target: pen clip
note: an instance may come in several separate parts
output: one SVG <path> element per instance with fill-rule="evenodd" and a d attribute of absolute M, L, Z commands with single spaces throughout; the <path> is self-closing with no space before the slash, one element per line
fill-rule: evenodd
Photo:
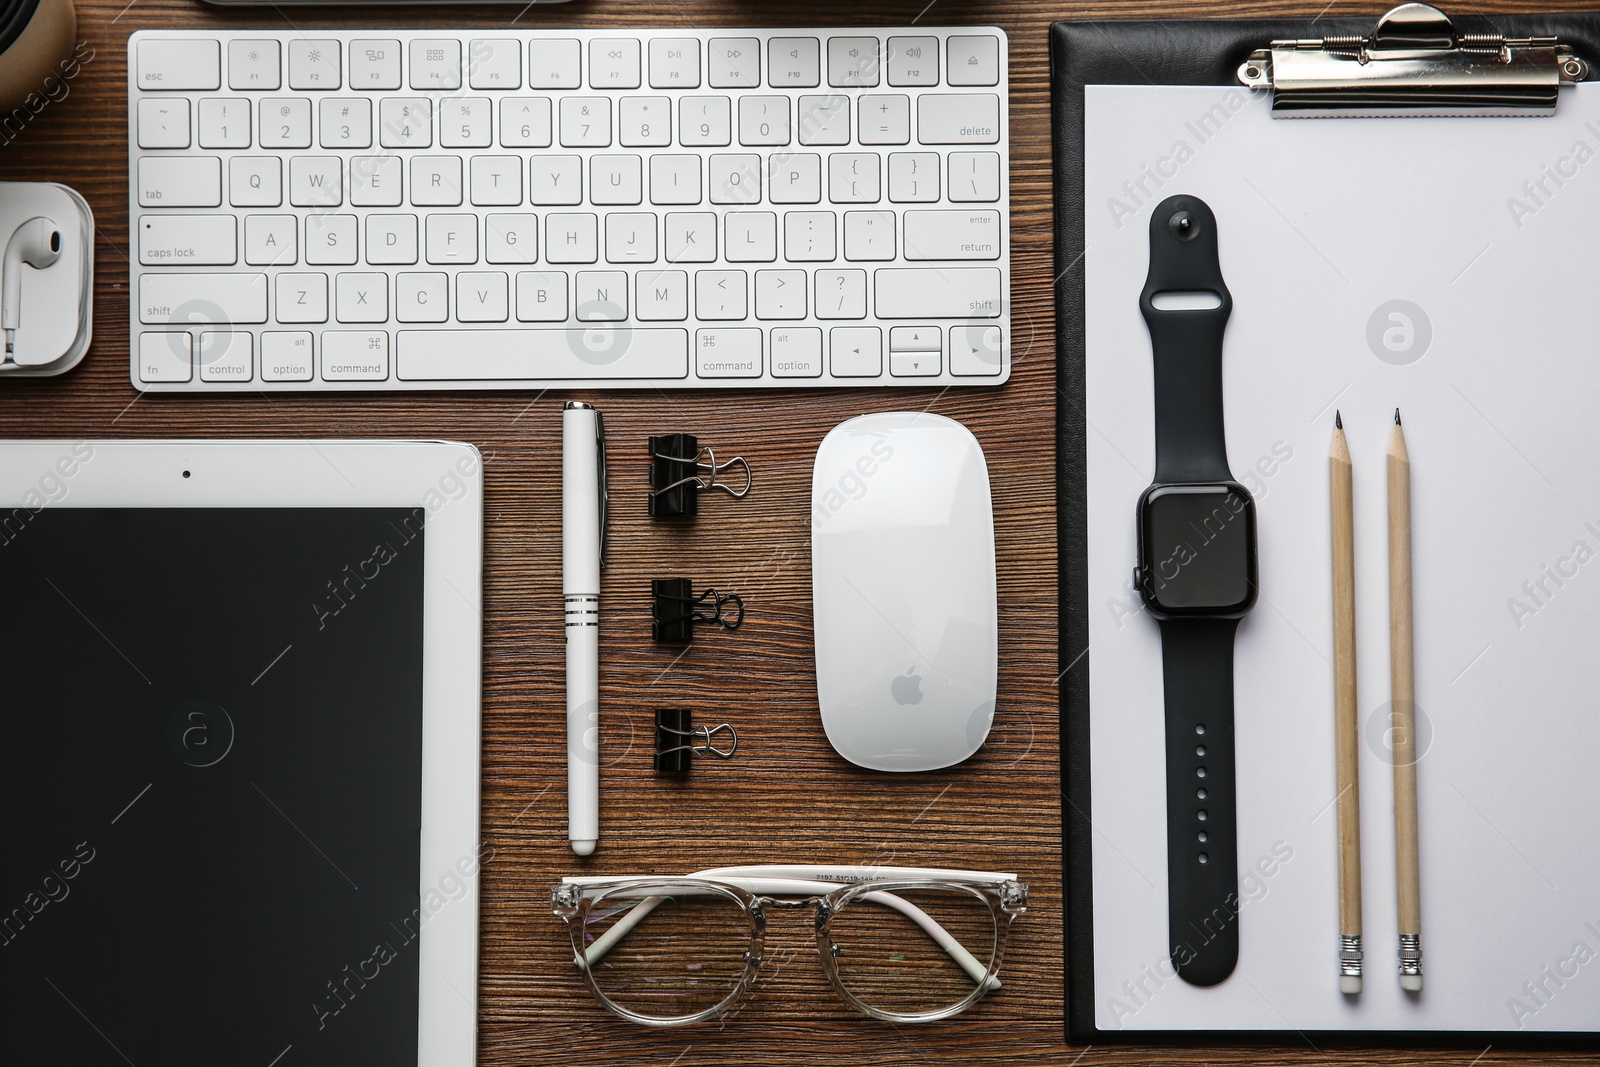
<path fill-rule="evenodd" d="M 597 409 L 595 413 L 599 508 L 599 555 L 601 568 L 605 567 L 605 553 L 607 537 L 608 493 L 604 423 L 603 416 Z"/>

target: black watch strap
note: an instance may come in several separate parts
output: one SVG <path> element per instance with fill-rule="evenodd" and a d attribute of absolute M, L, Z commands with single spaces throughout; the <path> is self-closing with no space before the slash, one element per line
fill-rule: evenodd
<path fill-rule="evenodd" d="M 1216 221 L 1209 207 L 1197 197 L 1181 195 L 1168 198 L 1155 208 L 1150 225 L 1150 266 L 1139 304 L 1151 334 L 1154 362 L 1156 483 L 1213 482 L 1233 480 L 1227 462 L 1223 416 L 1222 365 L 1223 336 L 1233 301 L 1220 272 Z M 1152 299 L 1159 293 L 1194 293 L 1211 292 L 1221 298 L 1219 307 L 1200 310 L 1157 310 Z"/>
<path fill-rule="evenodd" d="M 1174 965 L 1182 979 L 1202 987 L 1216 984 L 1231 974 L 1238 956 L 1238 893 L 1233 691 L 1233 646 L 1238 620 L 1209 618 L 1162 620 L 1166 738 L 1169 925 L 1169 947 Z"/>

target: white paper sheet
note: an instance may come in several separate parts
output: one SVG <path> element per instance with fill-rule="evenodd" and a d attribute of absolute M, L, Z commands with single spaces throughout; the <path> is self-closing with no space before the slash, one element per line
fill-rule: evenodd
<path fill-rule="evenodd" d="M 1101 1028 L 1600 1030 L 1600 257 L 1600 86 L 1564 90 L 1555 118 L 1271 120 L 1266 99 L 1239 88 L 1089 86 L 1086 101 L 1087 447 L 1096 1021 Z M 1152 374 L 1148 334 L 1137 304 L 1147 270 L 1150 209 L 1177 192 L 1201 196 L 1217 215 L 1222 269 L 1235 303 L 1224 346 L 1227 443 L 1233 473 L 1257 495 L 1262 597 L 1239 629 L 1235 659 L 1242 947 L 1237 971 L 1217 988 L 1197 989 L 1174 977 L 1167 956 L 1162 668 L 1158 629 L 1128 588 L 1135 547 L 1134 503 L 1153 475 Z M 1424 753 L 1418 765 L 1425 993 L 1409 998 L 1397 988 L 1392 768 L 1385 751 L 1389 689 L 1385 453 L 1395 407 L 1402 409 L 1413 468 L 1417 697 Z M 1357 999 L 1338 994 L 1328 461 L 1335 407 L 1342 411 L 1354 460 L 1366 985 Z"/>

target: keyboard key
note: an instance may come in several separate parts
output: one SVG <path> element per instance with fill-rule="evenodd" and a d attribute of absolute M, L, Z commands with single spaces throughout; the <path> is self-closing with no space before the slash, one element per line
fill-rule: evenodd
<path fill-rule="evenodd" d="M 761 211 L 730 211 L 724 217 L 725 239 L 724 257 L 730 262 L 773 262 L 777 257 L 777 218 L 774 213 Z"/>
<path fill-rule="evenodd" d="M 895 351 L 891 349 L 889 356 L 889 369 L 892 377 L 933 377 L 940 374 L 942 362 L 942 354 L 939 350 L 927 351 Z"/>
<path fill-rule="evenodd" d="M 821 200 L 821 157 L 815 154 L 797 153 L 776 155 L 769 157 L 768 193 L 770 201 L 775 204 L 815 204 Z"/>
<path fill-rule="evenodd" d="M 657 216 L 647 213 L 611 213 L 606 216 L 606 258 L 608 262 L 620 264 L 635 265 L 654 263 L 657 257 L 656 238 L 657 232 Z"/>
<path fill-rule="evenodd" d="M 473 39 L 468 48 L 468 85 L 476 90 L 515 89 L 521 88 L 521 44 L 513 39 Z"/>
<path fill-rule="evenodd" d="M 845 259 L 856 261 L 892 261 L 896 255 L 895 212 L 891 211 L 853 211 L 844 213 Z"/>
<path fill-rule="evenodd" d="M 351 265 L 357 263 L 357 218 L 353 215 L 312 214 L 305 218 L 305 263 L 319 265 Z"/>
<path fill-rule="evenodd" d="M 137 86 L 145 90 L 215 90 L 221 87 L 221 53 L 217 40 L 144 38 L 140 40 L 137 49 Z"/>
<path fill-rule="evenodd" d="M 997 85 L 999 80 L 999 40 L 995 36 L 951 36 L 947 42 L 948 84 L 955 86 L 988 86 Z"/>
<path fill-rule="evenodd" d="M 337 40 L 292 39 L 289 44 L 288 83 L 291 90 L 333 90 L 341 87 L 340 44 Z"/>
<path fill-rule="evenodd" d="M 472 204 L 479 206 L 514 206 L 522 203 L 522 160 L 515 156 L 492 156 L 476 155 L 471 158 L 470 169 L 470 196 Z"/>
<path fill-rule="evenodd" d="M 619 103 L 619 125 L 618 140 L 621 145 L 629 147 L 664 147 L 671 144 L 671 100 L 666 97 L 624 97 Z"/>
<path fill-rule="evenodd" d="M 464 188 L 461 156 L 428 155 L 413 157 L 411 161 L 410 191 L 410 203 L 419 206 L 459 206 L 463 201 Z"/>
<path fill-rule="evenodd" d="M 254 39 L 241 39 L 228 42 L 228 88 L 238 91 L 251 90 L 275 91 L 281 87 L 280 44 L 277 40 Z"/>
<path fill-rule="evenodd" d="M 158 332 L 144 331 L 139 336 L 138 376 L 141 381 L 150 383 L 173 382 L 189 382 L 193 376 L 191 335 L 187 332 Z"/>
<path fill-rule="evenodd" d="M 717 154 L 710 157 L 708 169 L 709 173 L 710 199 L 713 204 L 745 204 L 758 203 L 761 198 L 761 175 L 764 165 L 761 156 L 753 154 Z"/>
<path fill-rule="evenodd" d="M 580 84 L 580 65 L 581 43 L 576 39 L 549 39 L 537 38 L 529 42 L 528 71 L 528 87 L 535 89 L 562 89 L 577 88 Z"/>
<path fill-rule="evenodd" d="M 326 331 L 321 334 L 321 377 L 328 381 L 382 381 L 389 377 L 388 334 L 384 332 Z"/>
<path fill-rule="evenodd" d="M 138 100 L 137 132 L 138 144 L 142 149 L 188 148 L 191 140 L 189 100 L 178 98 L 148 97 Z"/>
<path fill-rule="evenodd" d="M 942 361 L 942 331 L 936 326 L 895 327 L 890 330 L 890 374 L 896 377 L 919 377 L 936 376 L 940 373 Z"/>
<path fill-rule="evenodd" d="M 412 40 L 409 49 L 409 86 L 417 90 L 456 90 L 462 86 L 461 58 L 462 52 L 461 42 L 456 39 Z"/>
<path fill-rule="evenodd" d="M 145 207 L 216 207 L 221 205 L 221 161 L 214 157 L 145 157 L 138 161 L 139 205 Z"/>
<path fill-rule="evenodd" d="M 757 38 L 714 38 L 708 43 L 709 85 L 714 88 L 754 88 L 760 85 L 760 62 L 761 44 Z"/>
<path fill-rule="evenodd" d="M 245 242 L 245 263 L 255 266 L 278 265 L 294 265 L 298 256 L 298 221 L 294 215 L 247 215 L 244 222 Z"/>
<path fill-rule="evenodd" d="M 139 261 L 143 264 L 174 265 L 231 265 L 237 262 L 237 219 L 232 215 L 161 215 L 141 215 L 138 224 Z"/>
<path fill-rule="evenodd" d="M 228 381 L 250 381 L 253 377 L 253 336 L 247 331 L 204 331 L 199 334 L 197 352 L 200 380 L 209 382 Z"/>
<path fill-rule="evenodd" d="M 868 145 L 886 144 L 891 145 L 908 143 L 910 139 L 910 98 L 904 95 L 894 94 L 860 96 L 859 103 L 858 138 L 861 144 Z"/>
<path fill-rule="evenodd" d="M 762 372 L 762 330 L 755 328 L 720 328 L 697 330 L 695 346 L 697 376 L 705 378 L 760 377 Z"/>
<path fill-rule="evenodd" d="M 248 148 L 251 144 L 251 106 L 248 100 L 208 98 L 198 102 L 198 143 L 200 147 L 209 149 L 228 148 L 235 149 Z"/>
<path fill-rule="evenodd" d="M 537 261 L 537 216 L 530 213 L 499 213 L 488 215 L 485 221 L 485 262 L 500 264 L 530 264 Z"/>
<path fill-rule="evenodd" d="M 396 320 L 406 323 L 443 323 L 449 319 L 449 276 L 441 272 L 405 272 L 397 275 L 395 288 Z"/>
<path fill-rule="evenodd" d="M 685 378 L 688 373 L 688 332 L 678 327 L 639 328 L 598 326 L 585 329 L 520 329 L 456 331 L 402 330 L 397 335 L 397 377 L 411 381 L 489 380 L 548 380 Z"/>
<path fill-rule="evenodd" d="M 805 318 L 807 280 L 805 270 L 760 270 L 755 273 L 756 317 L 763 320 L 796 320 Z"/>
<path fill-rule="evenodd" d="M 640 42 L 635 38 L 597 39 L 591 41 L 589 50 L 590 60 L 589 84 L 591 88 L 620 89 L 638 88 L 640 84 Z"/>
<path fill-rule="evenodd" d="M 921 87 L 936 86 L 939 82 L 939 63 L 940 41 L 936 36 L 898 36 L 888 38 L 886 65 L 888 83 L 892 86 L 916 86 Z"/>
<path fill-rule="evenodd" d="M 785 255 L 789 260 L 799 262 L 832 262 L 836 257 L 836 217 L 833 212 L 821 211 L 790 211 L 785 214 Z"/>
<path fill-rule="evenodd" d="M 696 273 L 696 312 L 699 318 L 706 320 L 741 320 L 747 318 L 747 286 L 746 273 L 741 270 L 701 270 Z"/>
<path fill-rule="evenodd" d="M 516 277 L 516 312 L 519 322 L 564 322 L 568 317 L 567 274 L 560 272 L 519 272 Z"/>
<path fill-rule="evenodd" d="M 665 258 L 668 263 L 689 263 L 714 262 L 717 257 L 717 215 L 710 213 L 691 212 L 687 213 L 668 213 L 665 219 Z"/>
<path fill-rule="evenodd" d="M 546 216 L 546 263 L 596 263 L 598 255 L 598 221 L 596 215 L 587 213 L 559 214 L 553 213 Z"/>
<path fill-rule="evenodd" d="M 351 157 L 349 167 L 349 200 L 352 206 L 397 206 L 401 205 L 402 179 L 402 160 L 395 155 Z"/>
<path fill-rule="evenodd" d="M 700 67 L 699 40 L 692 38 L 655 38 L 649 42 L 649 81 L 652 88 L 670 88 L 683 89 L 698 88 L 700 84 Z"/>
<path fill-rule="evenodd" d="M 579 271 L 575 278 L 574 304 L 575 318 L 582 322 L 616 322 L 628 318 L 628 274 L 620 271 Z"/>
<path fill-rule="evenodd" d="M 577 156 L 553 156 L 540 154 L 533 157 L 530 162 L 530 200 L 534 205 L 545 206 L 576 205 L 582 202 L 581 158 Z"/>
<path fill-rule="evenodd" d="M 842 94 L 808 95 L 799 98 L 797 113 L 797 126 L 799 143 L 803 145 L 847 145 L 850 140 L 850 99 Z"/>
<path fill-rule="evenodd" d="M 386 148 L 426 148 L 432 146 L 432 102 L 425 98 L 397 98 L 385 97 L 380 100 L 379 144 Z"/>
<path fill-rule="evenodd" d="M 742 145 L 776 146 L 787 145 L 791 139 L 790 126 L 789 98 L 785 96 L 745 96 L 739 100 L 739 140 Z"/>
<path fill-rule="evenodd" d="M 769 40 L 768 59 L 768 84 L 774 87 L 795 87 L 806 88 L 819 86 L 820 80 L 820 41 L 811 37 L 791 38 L 774 37 Z"/>
<path fill-rule="evenodd" d="M 491 143 L 491 122 L 492 102 L 487 98 L 446 98 L 440 102 L 440 133 L 439 142 L 442 147 L 488 147 Z"/>
<path fill-rule="evenodd" d="M 605 97 L 564 97 L 560 103 L 560 139 L 563 147 L 608 147 L 611 143 L 611 129 L 610 100 Z"/>
<path fill-rule="evenodd" d="M 685 146 L 725 146 L 730 144 L 732 135 L 731 100 L 727 97 L 685 97 L 680 98 L 679 142 Z"/>
<path fill-rule="evenodd" d="M 829 156 L 829 199 L 836 203 L 877 203 L 881 197 L 880 171 L 881 157 L 876 154 L 848 153 L 834 153 Z"/>
<path fill-rule="evenodd" d="M 636 205 L 643 201 L 642 159 L 635 155 L 595 155 L 590 158 L 590 203 L 602 205 Z"/>
<path fill-rule="evenodd" d="M 388 274 L 370 272 L 366 273 L 340 273 L 335 278 L 335 320 L 341 323 L 385 323 L 388 318 Z"/>
<path fill-rule="evenodd" d="M 830 366 L 832 374 L 837 377 L 879 377 L 882 373 L 882 330 L 876 327 L 836 327 L 829 331 Z"/>
<path fill-rule="evenodd" d="M 994 152 L 971 153 L 951 152 L 948 159 L 949 175 L 949 199 L 953 202 L 975 202 L 992 203 L 1000 198 L 1000 156 Z"/>
<path fill-rule="evenodd" d="M 271 156 L 235 156 L 229 162 L 229 202 L 234 206 L 277 206 L 282 202 L 281 181 L 281 163 L 279 158 Z"/>
<path fill-rule="evenodd" d="M 667 155 L 658 154 L 650 156 L 650 199 L 653 204 L 664 205 L 698 205 L 702 200 L 700 157 L 693 155 Z"/>
<path fill-rule="evenodd" d="M 277 321 L 284 323 L 325 323 L 328 319 L 328 276 L 321 273 L 279 273 L 276 278 L 276 295 L 275 306 Z"/>
<path fill-rule="evenodd" d="M 412 265 L 418 263 L 418 233 L 417 216 L 409 214 L 371 214 L 366 217 L 366 260 L 369 264 L 382 265 Z"/>
<path fill-rule="evenodd" d="M 478 219 L 476 215 L 466 214 L 429 214 L 425 221 L 426 259 L 431 264 L 452 264 L 461 265 L 477 263 L 478 258 L 477 231 Z"/>
<path fill-rule="evenodd" d="M 993 260 L 999 258 L 1002 234 L 1000 214 L 992 210 L 909 210 L 904 213 L 904 258 L 908 260 Z"/>
<path fill-rule="evenodd" d="M 688 317 L 688 272 L 676 270 L 639 271 L 636 276 L 635 317 L 642 321 L 682 321 Z"/>
<path fill-rule="evenodd" d="M 938 202 L 940 189 L 940 156 L 936 153 L 900 152 L 889 155 L 889 170 L 888 193 L 890 202 Z"/>
<path fill-rule="evenodd" d="M 883 268 L 874 272 L 875 310 L 879 318 L 893 319 L 910 318 L 924 319 L 957 317 L 970 318 L 998 317 L 1002 310 L 1001 272 L 994 268 Z"/>
<path fill-rule="evenodd" d="M 312 333 L 306 332 L 268 331 L 261 334 L 261 355 L 260 376 L 263 381 L 308 381 L 313 378 L 314 366 Z"/>
<path fill-rule="evenodd" d="M 139 321 L 149 324 L 193 325 L 198 324 L 249 324 L 266 322 L 267 313 L 267 280 L 264 274 L 227 273 L 200 274 L 148 273 L 141 275 L 139 281 Z"/>
<path fill-rule="evenodd" d="M 879 85 L 879 40 L 874 37 L 833 37 L 828 39 L 828 85 L 835 87 L 870 87 Z"/>
<path fill-rule="evenodd" d="M 349 85 L 353 90 L 398 90 L 401 86 L 401 43 L 396 40 L 355 40 L 350 42 L 349 59 Z"/>
<path fill-rule="evenodd" d="M 918 98 L 917 140 L 928 145 L 953 144 L 993 144 L 999 142 L 999 96 L 992 94 L 924 94 Z"/>
<path fill-rule="evenodd" d="M 312 109 L 310 100 L 302 97 L 279 97 L 275 98 L 262 98 L 260 106 L 259 142 L 262 148 L 309 148 L 312 140 Z"/>
<path fill-rule="evenodd" d="M 959 376 L 995 376 L 1000 373 L 1002 361 L 1002 334 L 999 326 L 971 325 L 951 328 L 951 374 Z"/>
<path fill-rule="evenodd" d="M 509 318 L 508 277 L 504 272 L 461 272 L 456 277 L 457 290 L 456 317 L 461 322 L 506 322 Z"/>
<path fill-rule="evenodd" d="M 779 378 L 817 378 L 823 374 L 822 343 L 822 330 L 812 327 L 774 328 L 769 335 L 769 363 L 772 375 Z"/>
<path fill-rule="evenodd" d="M 369 98 L 324 98 L 320 103 L 319 120 L 320 124 L 319 141 L 323 148 L 362 149 L 372 147 L 372 104 Z"/>
<path fill-rule="evenodd" d="M 551 105 L 549 98 L 506 98 L 501 101 L 500 144 L 504 147 L 550 147 L 552 140 Z"/>
<path fill-rule="evenodd" d="M 815 316 L 820 319 L 860 319 L 866 317 L 866 271 L 858 269 L 822 269 L 815 272 L 814 278 L 815 290 L 814 302 Z"/>
<path fill-rule="evenodd" d="M 290 188 L 290 204 L 296 206 L 338 206 L 343 203 L 341 162 L 338 157 L 326 156 L 318 157 L 298 156 L 291 158 L 289 170 Z"/>

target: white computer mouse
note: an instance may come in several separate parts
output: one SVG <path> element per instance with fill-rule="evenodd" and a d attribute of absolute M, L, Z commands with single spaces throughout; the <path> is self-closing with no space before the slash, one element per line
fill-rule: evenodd
<path fill-rule="evenodd" d="M 821 441 L 814 467 L 812 501 L 813 610 L 818 694 L 823 727 L 836 752 L 854 764 L 883 771 L 929 771 L 954 765 L 974 754 L 986 739 L 995 713 L 997 662 L 996 568 L 990 489 L 985 457 L 975 437 L 959 422 L 931 413 L 897 412 L 860 416 L 838 425 Z"/>

